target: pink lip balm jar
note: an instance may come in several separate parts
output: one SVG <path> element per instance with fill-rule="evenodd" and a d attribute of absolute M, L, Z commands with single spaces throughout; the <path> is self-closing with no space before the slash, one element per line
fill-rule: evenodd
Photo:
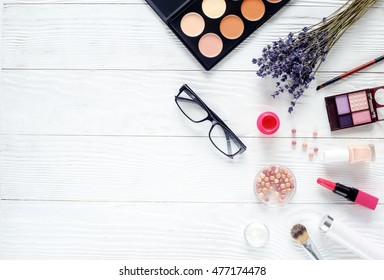
<path fill-rule="evenodd" d="M 264 112 L 258 117 L 257 122 L 257 126 L 260 131 L 261 132 L 266 135 L 271 135 L 275 133 L 279 128 L 280 126 L 280 122 L 279 118 L 275 113 L 271 112 Z"/>

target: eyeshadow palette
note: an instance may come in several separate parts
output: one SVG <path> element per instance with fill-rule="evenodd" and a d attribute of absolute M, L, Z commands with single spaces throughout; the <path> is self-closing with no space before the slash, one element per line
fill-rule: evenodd
<path fill-rule="evenodd" d="M 379 121 L 384 120 L 384 86 L 375 88 L 361 90 L 324 98 L 331 130 L 333 131 L 367 124 Z"/>
<path fill-rule="evenodd" d="M 251 34 L 264 23 L 290 0 L 146 0 L 150 5 L 206 70 L 210 70 L 220 61 Z"/>

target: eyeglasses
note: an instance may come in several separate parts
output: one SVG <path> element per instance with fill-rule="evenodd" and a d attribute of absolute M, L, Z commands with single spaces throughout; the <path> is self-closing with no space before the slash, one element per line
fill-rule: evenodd
<path fill-rule="evenodd" d="M 200 123 L 208 120 L 213 124 L 208 135 L 211 142 L 219 151 L 230 158 L 232 158 L 236 155 L 242 153 L 246 150 L 246 146 L 241 141 L 229 128 L 193 91 L 189 86 L 185 84 L 180 89 L 178 94 L 175 98 L 176 103 L 185 116 L 195 123 Z"/>

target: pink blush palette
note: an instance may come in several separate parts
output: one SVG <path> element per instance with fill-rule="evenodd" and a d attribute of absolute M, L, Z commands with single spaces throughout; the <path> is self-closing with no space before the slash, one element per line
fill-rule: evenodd
<path fill-rule="evenodd" d="M 363 125 L 383 120 L 384 118 L 384 86 L 382 87 L 372 88 L 338 95 L 324 98 L 331 130 L 333 131 L 351 127 Z"/>

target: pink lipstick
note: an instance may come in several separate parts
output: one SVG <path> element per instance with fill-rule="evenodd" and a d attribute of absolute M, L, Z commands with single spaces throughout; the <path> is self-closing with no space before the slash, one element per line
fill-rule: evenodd
<path fill-rule="evenodd" d="M 379 200 L 378 198 L 359 190 L 355 188 L 346 186 L 339 183 L 335 183 L 321 178 L 317 178 L 317 183 L 339 195 L 357 204 L 359 204 L 372 210 L 375 210 Z"/>

